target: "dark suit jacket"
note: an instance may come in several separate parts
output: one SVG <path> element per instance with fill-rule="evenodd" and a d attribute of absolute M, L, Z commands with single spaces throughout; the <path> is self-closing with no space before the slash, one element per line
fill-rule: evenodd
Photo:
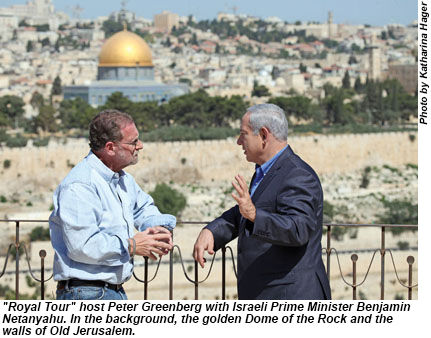
<path fill-rule="evenodd" d="M 260 183 L 252 197 L 256 210 L 256 218 L 254 223 L 242 217 L 238 205 L 225 212 L 206 227 L 214 234 L 215 251 L 238 236 L 238 299 L 331 299 L 331 292 L 322 259 L 321 239 L 322 235 L 323 195 L 320 181 L 314 170 L 287 147 L 276 161 Z"/>

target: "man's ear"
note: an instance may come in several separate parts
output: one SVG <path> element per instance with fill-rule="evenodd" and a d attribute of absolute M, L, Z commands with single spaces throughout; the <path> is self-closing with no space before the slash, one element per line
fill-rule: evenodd
<path fill-rule="evenodd" d="M 115 143 L 111 141 L 109 141 L 105 144 L 104 149 L 107 153 L 107 154 L 112 155 L 114 151 L 114 149 Z"/>
<path fill-rule="evenodd" d="M 259 133 L 261 137 L 263 142 L 266 143 L 267 143 L 269 134 L 269 130 L 265 127 L 262 127 L 259 132 Z"/>

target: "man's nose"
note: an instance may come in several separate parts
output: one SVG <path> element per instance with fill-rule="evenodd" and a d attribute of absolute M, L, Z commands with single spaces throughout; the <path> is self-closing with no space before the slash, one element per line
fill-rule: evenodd
<path fill-rule="evenodd" d="M 237 145 L 241 145 L 241 137 L 238 137 L 237 140 L 236 144 L 237 142 Z"/>
<path fill-rule="evenodd" d="M 143 149 L 143 142 L 140 140 L 138 140 L 138 142 L 136 146 L 136 150 L 140 150 Z"/>

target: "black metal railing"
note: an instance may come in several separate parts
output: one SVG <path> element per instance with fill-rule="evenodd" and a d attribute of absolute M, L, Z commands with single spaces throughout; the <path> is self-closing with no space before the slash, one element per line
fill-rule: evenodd
<path fill-rule="evenodd" d="M 394 228 L 400 228 L 417 231 L 418 225 L 363 224 L 324 224 L 326 230 L 326 246 L 322 250 L 322 254 L 326 254 L 326 266 L 328 278 L 331 278 L 331 257 L 335 254 L 341 278 L 345 285 L 351 288 L 353 300 L 357 299 L 357 287 L 363 285 L 368 276 L 376 255 L 380 254 L 380 300 L 385 299 L 385 275 L 386 267 L 385 262 L 386 252 L 390 255 L 393 269 L 398 283 L 407 290 L 408 300 L 412 299 L 412 290 L 418 288 L 418 283 L 413 283 L 413 267 L 415 260 L 413 256 L 405 257 L 408 268 L 407 284 L 400 279 L 399 272 L 395 263 L 393 255 L 394 248 L 386 248 L 386 230 Z M 194 270 L 193 277 L 190 277 L 184 266 L 185 259 L 183 259 L 181 249 L 177 244 L 169 253 L 169 262 L 162 262 L 163 258 L 160 258 L 156 265 L 154 274 L 150 279 L 149 270 L 150 264 L 148 258 L 144 256 L 144 277 L 140 278 L 133 273 L 134 278 L 144 286 L 144 299 L 148 299 L 148 291 L 149 285 L 155 278 L 159 270 L 160 264 L 169 264 L 169 300 L 174 299 L 173 276 L 174 256 L 178 250 L 178 257 L 186 280 L 194 286 L 194 298 L 199 300 L 199 285 L 205 282 L 210 276 L 215 259 L 222 261 L 221 285 L 222 299 L 226 299 L 226 253 L 229 251 L 235 277 L 237 275 L 235 263 L 235 256 L 230 246 L 225 246 L 220 250 L 221 258 L 217 257 L 218 253 L 213 255 L 207 275 L 199 281 L 198 263 L 194 261 Z M 331 241 L 333 229 L 338 227 L 351 228 L 371 227 L 380 228 L 380 248 L 361 250 L 350 249 L 349 252 L 354 252 L 350 257 L 352 265 L 351 271 L 343 272 L 340 263 L 339 256 L 342 252 L 331 246 Z M 20 242 L 20 224 L 25 223 L 47 223 L 47 220 L 0 220 L 0 223 L 15 223 L 15 242 L 10 244 L 6 253 L 4 265 L 0 276 L 0 280 L 5 274 L 9 256 L 13 247 L 15 247 L 15 298 L 19 299 L 20 292 L 19 275 L 25 271 L 20 271 L 20 248 L 22 248 L 28 265 L 28 272 L 33 280 L 41 284 L 41 299 L 45 299 L 45 283 L 54 276 L 45 277 L 45 266 L 46 250 L 39 250 L 40 264 L 40 278 L 35 276 L 36 270 L 32 269 L 26 245 Z M 358 253 L 364 251 L 373 252 L 372 257 L 369 263 L 363 279 L 358 282 L 357 262 L 359 258 Z M 207 224 L 207 222 L 177 222 L 182 225 L 193 224 Z M 347 275 L 352 277 L 351 283 L 346 280 Z"/>

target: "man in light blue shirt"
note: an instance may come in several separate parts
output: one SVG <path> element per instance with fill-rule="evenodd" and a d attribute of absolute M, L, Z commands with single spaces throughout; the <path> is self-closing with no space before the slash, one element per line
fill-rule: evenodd
<path fill-rule="evenodd" d="M 60 184 L 53 196 L 54 209 L 49 219 L 51 239 L 55 251 L 54 264 L 54 280 L 58 281 L 57 298 L 61 300 L 78 299 L 127 299 L 122 286 L 132 275 L 134 255 L 146 256 L 154 260 L 172 250 L 172 238 L 170 230 L 175 227 L 176 221 L 174 216 L 160 213 L 150 196 L 141 190 L 131 175 L 123 171 L 125 167 L 137 163 L 139 150 L 143 148 L 137 129 L 132 118 L 127 114 L 114 110 L 107 110 L 98 114 L 90 124 L 90 152 L 81 162 L 77 164 Z M 135 235 L 135 227 L 138 231 Z"/>

